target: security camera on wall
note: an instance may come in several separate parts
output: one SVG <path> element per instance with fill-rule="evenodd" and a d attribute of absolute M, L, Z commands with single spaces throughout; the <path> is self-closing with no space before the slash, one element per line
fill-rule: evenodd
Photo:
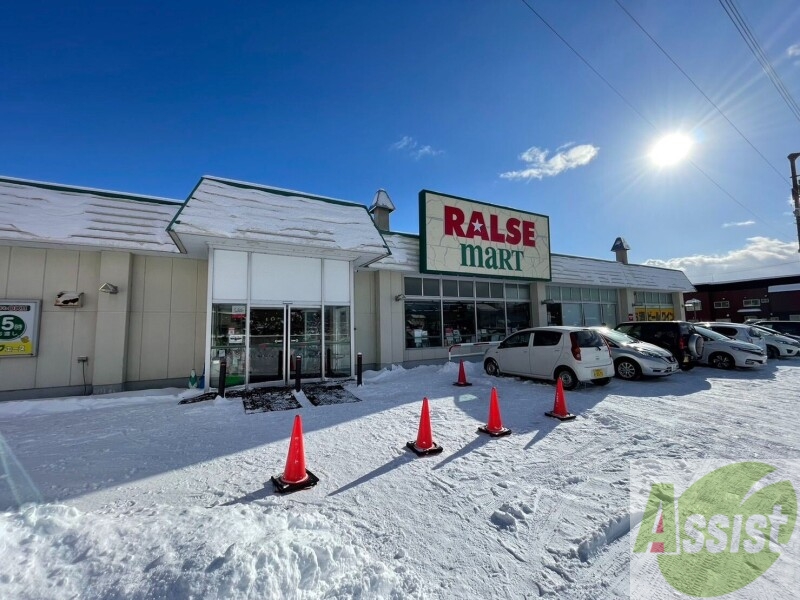
<path fill-rule="evenodd" d="M 61 307 L 81 307 L 82 303 L 83 293 L 78 292 L 60 291 L 56 296 L 54 305 Z"/>

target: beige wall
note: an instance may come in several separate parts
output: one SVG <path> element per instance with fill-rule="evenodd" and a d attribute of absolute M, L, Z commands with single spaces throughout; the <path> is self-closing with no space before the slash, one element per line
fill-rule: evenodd
<path fill-rule="evenodd" d="M 355 329 L 354 335 L 355 339 L 355 352 L 361 354 L 364 365 L 377 365 L 378 359 L 376 341 L 376 330 L 377 320 L 375 300 L 375 281 L 378 273 L 369 271 L 356 271 L 354 277 L 353 321 Z"/>
<path fill-rule="evenodd" d="M 204 358 L 207 276 L 207 261 L 184 258 L 141 256 L 112 251 L 82 251 L 0 246 L 0 298 L 42 300 L 37 357 L 0 357 L 0 392 L 76 387 L 81 394 L 83 385 L 93 385 L 95 393 L 121 389 L 126 382 L 142 382 L 169 379 L 187 379 L 192 368 L 201 374 Z M 83 292 L 82 307 L 58 307 L 53 304 L 58 291 Z M 104 281 L 119 286 L 118 294 L 102 294 L 97 289 Z M 78 363 L 78 356 L 88 356 L 88 363 Z"/>
<path fill-rule="evenodd" d="M 207 261 L 182 258 L 172 258 L 136 255 L 132 259 L 130 313 L 128 329 L 127 350 L 126 381 L 133 382 L 179 378 L 188 378 L 193 367 L 200 376 L 204 362 L 207 286 Z"/>
<path fill-rule="evenodd" d="M 92 379 L 92 367 L 91 358 L 94 354 L 98 279 L 100 267 L 100 253 L 3 246 L 0 250 L 0 298 L 42 300 L 38 353 L 37 357 L 10 357 L 0 359 L 0 391 L 75 386 L 84 385 L 84 374 L 88 385 Z M 75 291 L 84 293 L 82 307 L 54 307 L 56 295 L 59 291 Z M 77 356 L 89 356 L 91 361 L 84 365 L 77 362 Z"/>

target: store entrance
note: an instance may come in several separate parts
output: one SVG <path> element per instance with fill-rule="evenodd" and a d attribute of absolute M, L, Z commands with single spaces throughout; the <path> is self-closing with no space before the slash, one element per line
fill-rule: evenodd
<path fill-rule="evenodd" d="M 562 307 L 561 303 L 553 303 L 547 305 L 547 325 L 562 325 Z"/>
<path fill-rule="evenodd" d="M 249 373 L 248 384 L 271 382 L 288 383 L 295 378 L 296 357 L 301 356 L 300 378 L 322 378 L 321 343 L 321 332 L 322 313 L 320 307 L 298 308 L 287 304 L 281 307 L 251 307 L 249 326 Z"/>

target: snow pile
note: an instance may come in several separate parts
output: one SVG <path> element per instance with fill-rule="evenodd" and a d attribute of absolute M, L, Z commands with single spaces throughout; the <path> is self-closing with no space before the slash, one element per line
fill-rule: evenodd
<path fill-rule="evenodd" d="M 354 532 L 342 529 L 323 513 L 292 513 L 279 506 L 235 505 L 214 508 L 157 506 L 144 508 L 132 501 L 119 510 L 85 513 L 64 505 L 25 506 L 21 512 L 0 514 L 0 535 L 3 559 L 0 563 L 0 584 L 4 598 L 278 598 L 285 597 L 308 598 L 409 598 L 419 594 L 418 578 L 403 567 L 392 569 L 371 557 Z"/>

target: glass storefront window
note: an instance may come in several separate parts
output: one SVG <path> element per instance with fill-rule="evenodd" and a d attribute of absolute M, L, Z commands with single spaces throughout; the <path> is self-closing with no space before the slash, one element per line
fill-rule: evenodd
<path fill-rule="evenodd" d="M 594 303 L 586 303 L 582 305 L 583 313 L 583 326 L 598 326 L 602 324 L 601 313 L 601 308 L 600 304 Z"/>
<path fill-rule="evenodd" d="M 476 282 L 476 296 L 480 298 L 486 298 L 490 297 L 489 288 L 489 282 Z"/>
<path fill-rule="evenodd" d="M 210 387 L 219 387 L 220 359 L 224 357 L 227 363 L 225 382 L 226 386 L 239 385 L 245 383 L 246 366 L 245 347 L 246 321 L 247 304 L 212 304 L 211 343 L 211 371 L 209 381 Z"/>
<path fill-rule="evenodd" d="M 478 330 L 477 341 L 481 342 L 494 341 L 501 341 L 506 335 L 504 303 L 500 302 L 493 302 L 479 301 L 476 306 Z"/>
<path fill-rule="evenodd" d="M 520 329 L 530 327 L 531 321 L 531 307 L 529 302 L 508 302 L 506 306 L 507 320 L 507 325 L 506 334 L 512 333 Z"/>
<path fill-rule="evenodd" d="M 437 301 L 405 301 L 406 348 L 417 348 L 433 346 L 441 346 L 441 304 Z"/>
<path fill-rule="evenodd" d="M 617 313 L 617 308 L 615 304 L 602 304 L 602 320 L 608 327 L 613 328 L 618 324 Z"/>
<path fill-rule="evenodd" d="M 418 296 L 422 295 L 422 279 L 415 277 L 405 277 L 404 280 L 404 293 L 409 296 Z"/>
<path fill-rule="evenodd" d="M 466 298 L 470 298 L 474 297 L 474 287 L 472 281 L 459 281 L 459 297 Z"/>
<path fill-rule="evenodd" d="M 446 279 L 442 281 L 442 292 L 443 296 L 448 297 L 458 297 L 458 281 Z"/>
<path fill-rule="evenodd" d="M 581 305 L 578 303 L 562 303 L 562 325 L 567 326 L 583 326 L 581 311 Z"/>
<path fill-rule="evenodd" d="M 423 296 L 439 296 L 440 294 L 439 279 L 422 279 L 423 289 Z"/>
<path fill-rule="evenodd" d="M 461 343 L 475 343 L 475 305 L 471 302 L 446 302 L 443 302 L 443 313 L 445 341 L 445 345 L 449 345 Z"/>

